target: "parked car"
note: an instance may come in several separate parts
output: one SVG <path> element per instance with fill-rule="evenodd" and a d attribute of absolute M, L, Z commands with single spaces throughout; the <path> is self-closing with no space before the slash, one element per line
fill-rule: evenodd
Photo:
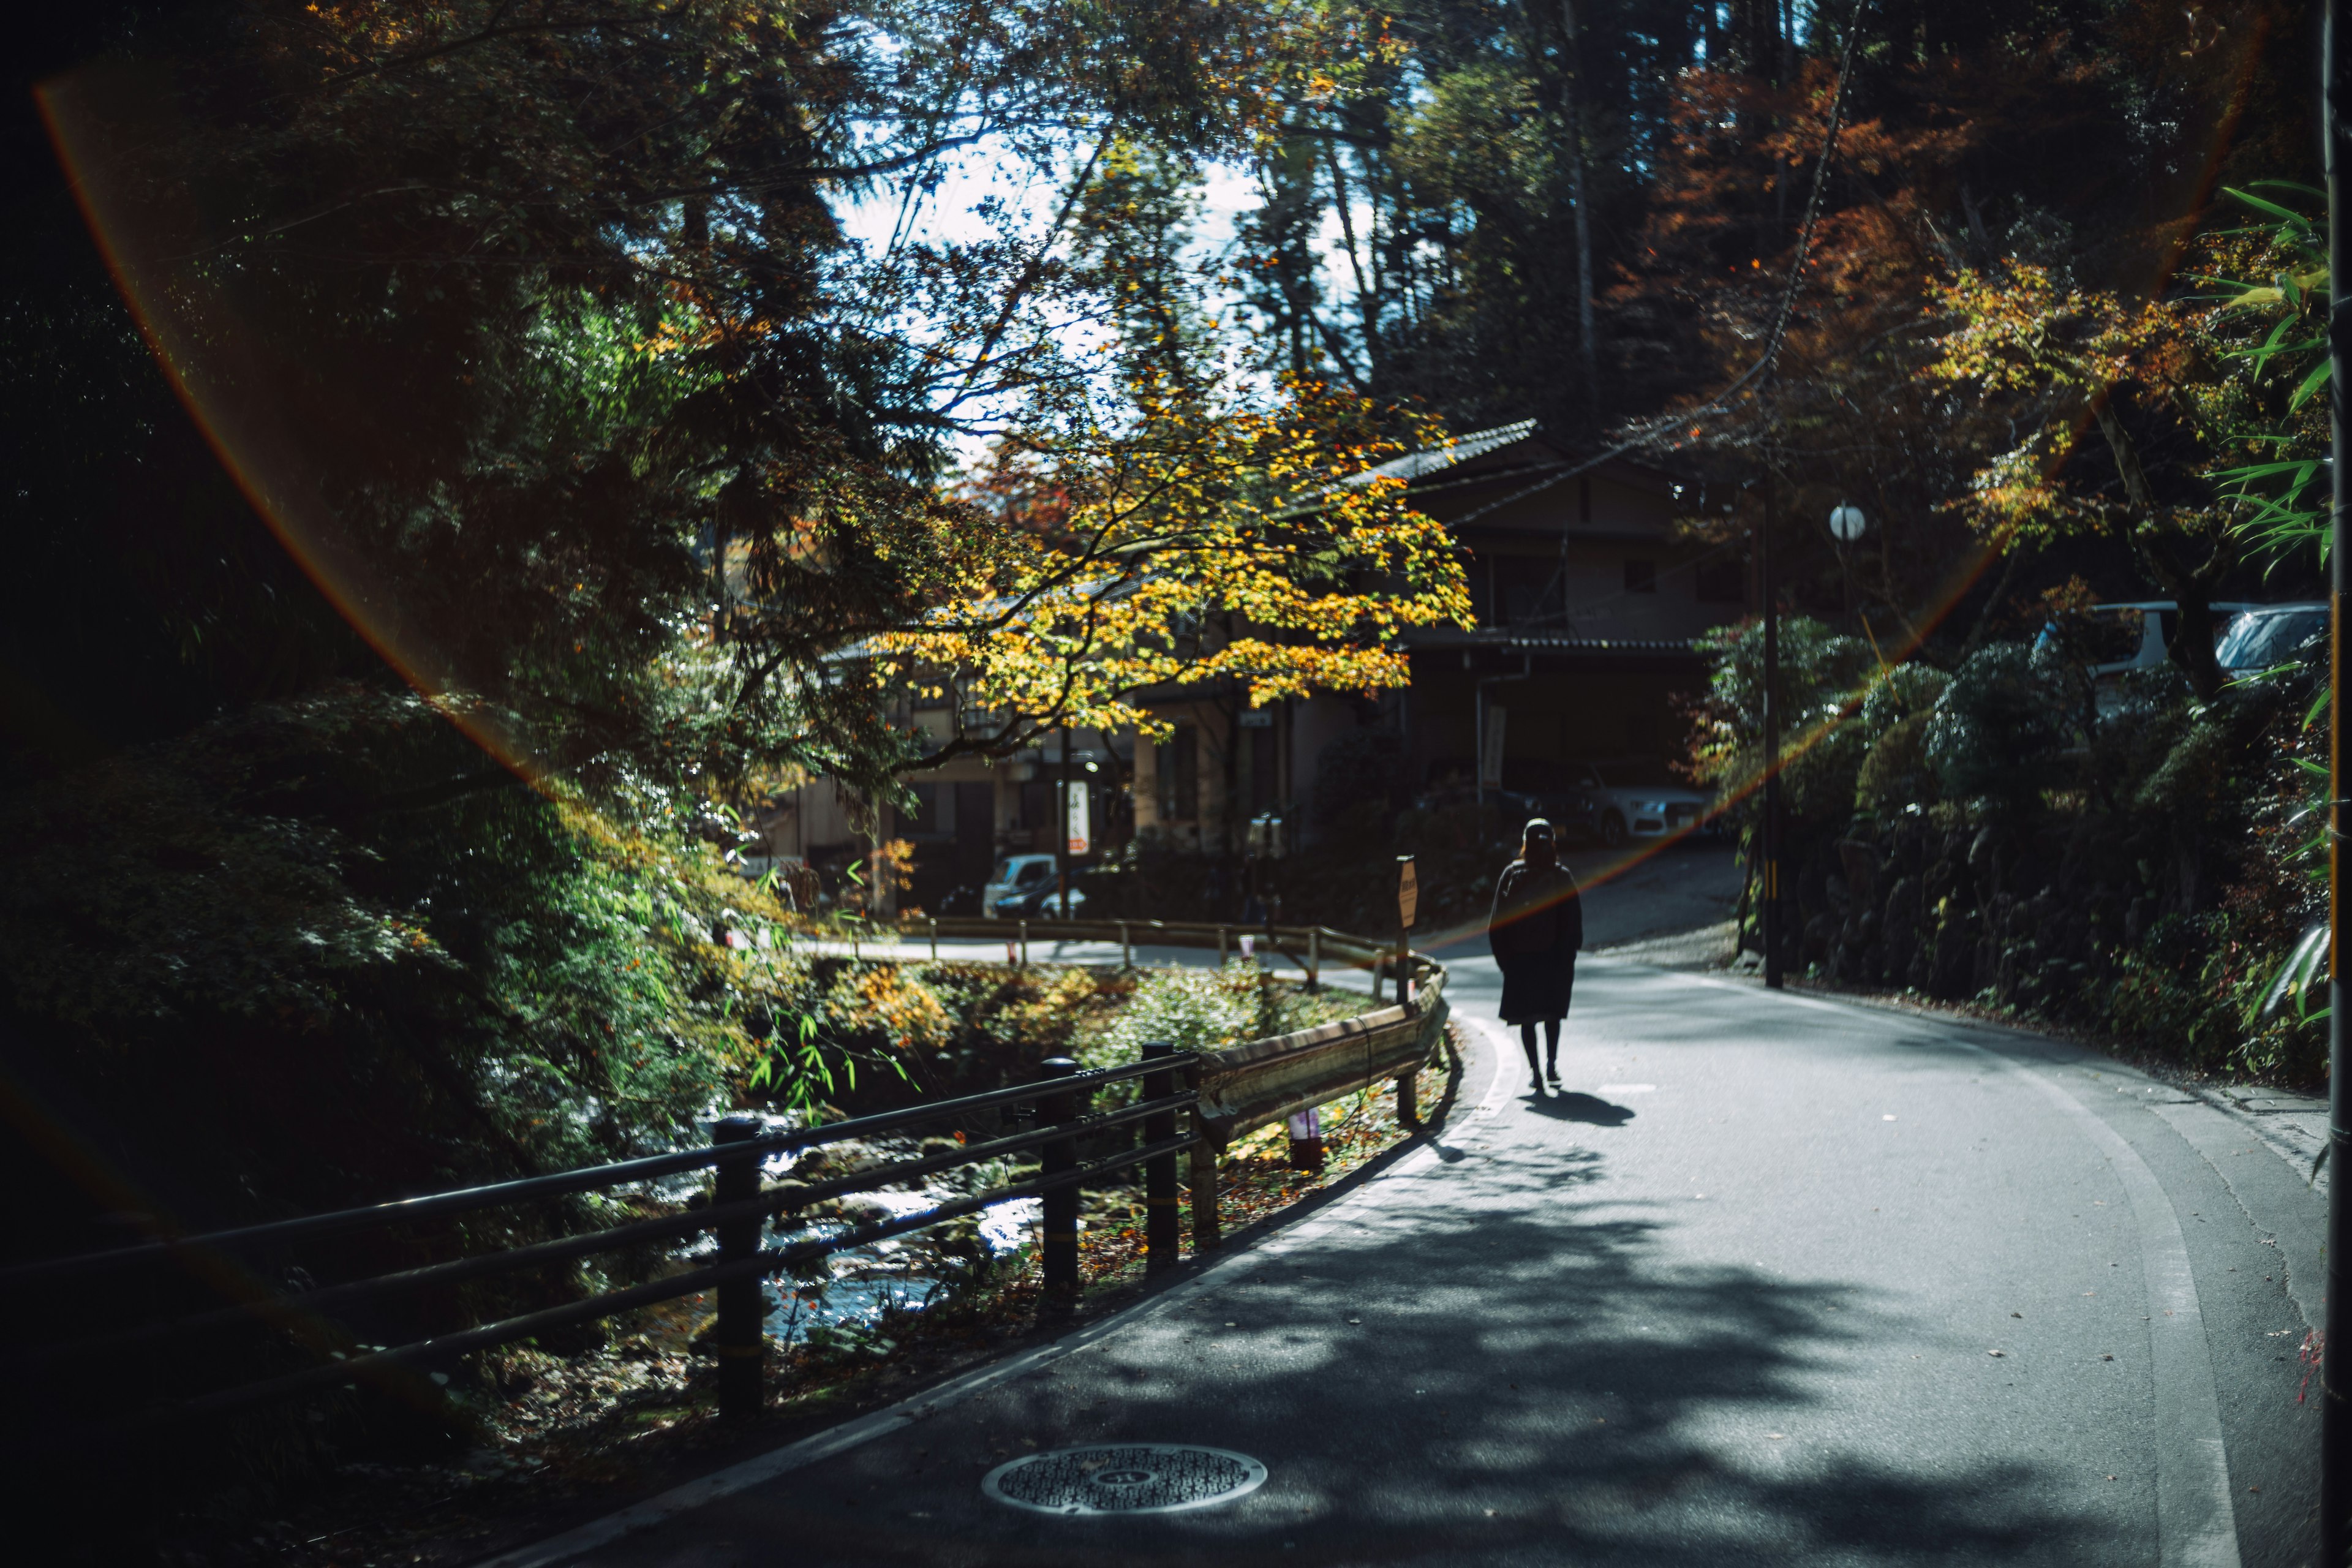
<path fill-rule="evenodd" d="M 982 889 L 971 883 L 957 884 L 940 896 L 929 912 L 940 917 L 968 917 L 983 914 Z"/>
<path fill-rule="evenodd" d="M 980 900 L 982 914 L 992 919 L 1000 916 L 1000 905 L 1007 900 L 1049 890 L 1054 879 L 1055 858 L 1049 854 L 1010 855 L 1000 859 L 982 889 Z"/>
<path fill-rule="evenodd" d="M 1087 900 L 1083 891 L 1072 885 L 1064 900 L 1055 899 L 1055 857 L 1047 853 L 1009 856 L 999 861 L 981 896 L 982 908 L 986 917 L 1004 919 L 1040 918 L 1078 918 Z M 1078 868 L 1074 866 L 1070 872 L 1074 882 Z"/>
<path fill-rule="evenodd" d="M 1029 892 L 1017 891 L 999 900 L 990 911 L 993 917 L 1003 919 L 1076 919 L 1084 917 L 1087 896 L 1081 889 L 1071 887 L 1065 897 L 1057 897 L 1051 879 Z"/>
<path fill-rule="evenodd" d="M 1489 786 L 1482 794 L 1489 813 L 1488 830 L 1515 844 L 1521 826 L 1529 818 L 1544 817 L 1565 837 L 1590 839 L 1593 833 L 1590 803 L 1573 791 L 1539 792 Z M 1422 793 L 1413 802 L 1419 810 L 1445 810 L 1471 805 L 1481 797 L 1479 792 L 1468 783 L 1450 779 Z"/>
<path fill-rule="evenodd" d="M 1706 822 L 1713 803 L 1712 795 L 1686 784 L 1664 782 L 1632 783 L 1646 770 L 1631 763 L 1599 765 L 1588 763 L 1570 764 L 1566 771 L 1570 787 L 1591 802 L 1597 835 L 1603 845 L 1616 848 L 1636 839 L 1659 839 L 1690 833 Z"/>
<path fill-rule="evenodd" d="M 2036 647 L 2054 647 L 2063 637 L 2072 638 L 2095 681 L 2104 681 L 2130 670 L 2160 667 L 2167 659 L 2178 616 L 2177 605 L 2170 600 L 2094 605 L 2073 614 L 2063 630 L 2056 622 L 2045 624 L 2036 640 Z M 2211 605 L 2219 640 L 2225 643 L 2238 616 L 2266 607 L 2239 601 Z"/>
<path fill-rule="evenodd" d="M 1575 765 L 1545 759 L 1510 758 L 1504 762 L 1502 782 L 1511 795 L 1518 817 L 1540 816 L 1550 822 L 1562 840 L 1590 841 L 1599 834 L 1597 801 L 1574 777 Z"/>
<path fill-rule="evenodd" d="M 2305 601 L 2249 607 L 2233 619 L 2217 647 L 2217 660 L 2226 677 L 2242 679 L 2294 660 L 2314 638 L 2325 639 L 2329 630 L 2329 605 L 2325 601 Z"/>

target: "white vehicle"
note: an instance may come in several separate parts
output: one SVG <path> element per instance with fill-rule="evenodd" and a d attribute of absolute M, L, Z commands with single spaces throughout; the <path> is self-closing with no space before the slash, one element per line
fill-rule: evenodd
<path fill-rule="evenodd" d="M 989 918 L 999 918 L 999 903 L 1044 892 L 1055 876 L 1055 858 L 1049 854 L 1012 855 L 1000 859 L 981 893 L 982 914 Z"/>
<path fill-rule="evenodd" d="M 2329 629 L 2329 605 L 2324 600 L 2251 606 L 2232 621 L 2217 647 L 2217 661 L 2226 676 L 2240 679 L 2291 661 L 2300 647 L 2315 636 L 2324 637 Z"/>
<path fill-rule="evenodd" d="M 1713 803 L 1710 794 L 1682 784 L 1612 784 L 1592 764 L 1574 764 L 1569 770 L 1571 786 L 1591 800 L 1593 829 L 1605 846 L 1617 848 L 1634 839 L 1656 839 L 1690 833 L 1705 818 Z"/>
<path fill-rule="evenodd" d="M 2096 682 L 2135 669 L 2157 668 L 2165 662 L 2178 617 L 2177 605 L 2172 600 L 2097 605 L 2080 612 L 2090 674 Z M 2222 642 L 2236 616 L 2264 607 L 2247 603 L 2215 603 L 2210 607 Z M 2053 643 L 2059 634 L 2055 626 L 2045 626 L 2037 640 L 2037 647 Z"/>

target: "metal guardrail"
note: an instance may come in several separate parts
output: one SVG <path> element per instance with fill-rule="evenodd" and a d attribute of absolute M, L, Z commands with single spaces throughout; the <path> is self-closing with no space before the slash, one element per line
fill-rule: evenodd
<path fill-rule="evenodd" d="M 1405 997 L 1360 1016 L 1216 1051 L 1187 1053 L 1147 1044 L 1139 1062 L 1084 1071 L 1066 1058 L 1047 1061 L 1040 1081 L 812 1128 L 764 1133 L 755 1117 L 726 1118 L 707 1147 L 0 1269 L 0 1297 L 62 1290 L 159 1269 L 181 1269 L 230 1300 L 226 1305 L 99 1333 L 10 1347 L 0 1363 L 34 1379 L 48 1369 L 240 1331 L 273 1331 L 314 1358 L 314 1365 L 124 1414 L 81 1435 L 117 1438 L 175 1422 L 304 1397 L 366 1381 L 418 1394 L 433 1363 L 688 1295 L 715 1290 L 718 1309 L 709 1347 L 717 1354 L 721 1415 L 747 1415 L 763 1403 L 764 1319 L 758 1281 L 797 1264 L 946 1222 L 1018 1197 L 1043 1199 L 1043 1271 L 1048 1294 L 1068 1300 L 1078 1290 L 1077 1214 L 1081 1186 L 1139 1164 L 1146 1170 L 1146 1268 L 1159 1273 L 1178 1262 L 1181 1222 L 1177 1155 L 1191 1154 L 1191 1215 L 1196 1251 L 1218 1244 L 1217 1152 L 1245 1131 L 1394 1077 L 1402 1121 L 1417 1121 L 1413 1076 L 1444 1039 L 1444 969 L 1428 959 L 1318 928 L 1275 928 L 1313 957 L 1390 966 Z M 709 1201 L 688 1211 L 297 1291 L 267 1283 L 247 1260 L 299 1243 L 628 1185 L 703 1168 L 716 1173 Z M 401 1345 L 348 1356 L 333 1315 L 391 1298 L 527 1270 L 714 1230 L 717 1259 L 679 1274 Z M 1041 1159 L 1038 1175 L 830 1236 L 762 1247 L 764 1221 L 827 1201 L 1034 1150 Z M 761 1190 L 765 1158 L 1017 1107 L 1033 1104 L 1038 1126 L 941 1153 Z M 1037 936 L 1097 942 L 1138 931 L 1153 942 L 1212 946 L 1236 928 L 1117 921 L 1032 922 Z M 1140 1078 L 1139 1101 L 1108 1112 L 1084 1109 L 1094 1089 Z M 1082 1139 L 1139 1126 L 1140 1145 L 1081 1162 Z M 967 924 L 1001 934 L 1005 921 L 934 922 L 938 936 Z"/>
<path fill-rule="evenodd" d="M 1260 950 L 1294 961 L 1307 973 L 1309 989 L 1318 988 L 1327 963 L 1371 971 L 1376 985 L 1396 974 L 1402 960 L 1412 978 L 1436 968 L 1430 961 L 1386 943 L 1326 927 L 1123 920 L 1069 920 L 933 917 L 847 928 L 834 936 L 862 957 L 869 946 L 894 953 L 910 943 L 929 943 L 929 957 L 936 959 L 940 939 L 1004 942 L 1016 963 L 1027 963 L 1030 941 L 1113 942 L 1121 948 L 1123 963 L 1130 964 L 1137 945 L 1175 946 L 1218 950 L 1222 961 L 1239 949 L 1243 937 L 1255 938 Z"/>

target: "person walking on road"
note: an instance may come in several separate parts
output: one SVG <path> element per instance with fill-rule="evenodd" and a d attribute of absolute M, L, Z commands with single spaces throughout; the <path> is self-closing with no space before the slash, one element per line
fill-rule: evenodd
<path fill-rule="evenodd" d="M 1571 874 L 1558 859 L 1553 828 L 1546 819 L 1535 818 L 1526 823 L 1519 857 L 1505 868 L 1499 877 L 1488 929 L 1489 942 L 1504 977 L 1500 1012 L 1503 1023 L 1518 1026 L 1530 1069 L 1531 1089 L 1541 1095 L 1547 1076 L 1554 1088 L 1561 1084 L 1557 1061 L 1562 1023 L 1570 1008 L 1576 956 L 1583 939 L 1580 892 Z M 1537 1025 L 1544 1028 L 1546 1053 L 1542 1068 L 1538 1066 Z"/>

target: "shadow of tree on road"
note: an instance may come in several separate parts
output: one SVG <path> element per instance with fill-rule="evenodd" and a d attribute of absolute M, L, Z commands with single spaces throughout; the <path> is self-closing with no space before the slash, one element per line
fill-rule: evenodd
<path fill-rule="evenodd" d="M 1670 1211 L 1633 1207 L 1594 1192 L 1606 1156 L 1520 1146 L 1478 1155 L 1475 1188 L 1455 1171 L 1405 1177 L 1371 1222 L 1288 1252 L 1103 1342 L 1064 1373 L 1024 1377 L 887 1441 L 872 1444 L 726 1506 L 712 1533 L 792 1542 L 797 1563 L 968 1564 L 1381 1563 L 1973 1563 L 2135 1562 L 2150 1543 L 2057 1506 L 2054 1479 L 2030 1463 L 1952 1456 L 1907 1467 L 1832 1425 L 1853 1415 L 1821 1405 L 1822 1371 L 1889 1330 L 1895 1314 L 1864 1286 L 1669 1258 Z M 1267 1485 L 1237 1506 L 1145 1519 L 1039 1519 L 985 1503 L 976 1482 L 1005 1456 L 1085 1442 L 1198 1442 L 1253 1455 L 1270 1467 Z"/>

